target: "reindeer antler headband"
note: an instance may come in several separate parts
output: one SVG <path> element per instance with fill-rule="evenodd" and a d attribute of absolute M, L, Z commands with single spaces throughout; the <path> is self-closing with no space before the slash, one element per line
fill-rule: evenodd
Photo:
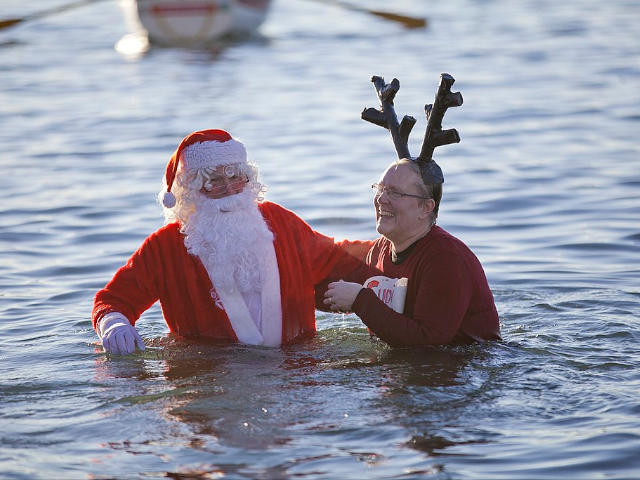
<path fill-rule="evenodd" d="M 442 120 L 445 113 L 448 108 L 462 105 L 463 101 L 462 95 L 458 92 L 452 93 L 450 89 L 455 80 L 452 76 L 446 73 L 442 73 L 438 90 L 435 97 L 434 103 L 425 105 L 425 111 L 427 119 L 427 127 L 420 155 L 415 158 L 411 157 L 408 146 L 408 137 L 417 119 L 410 116 L 404 116 L 400 124 L 395 113 L 393 102 L 400 85 L 395 77 L 390 84 L 385 84 L 383 77 L 373 76 L 371 80 L 376 90 L 381 106 L 380 110 L 373 108 L 366 108 L 361 115 L 362 119 L 383 127 L 390 131 L 395 148 L 399 158 L 409 158 L 420 166 L 423 178 L 426 183 L 444 183 L 444 178 L 441 169 L 432 158 L 434 149 L 439 146 L 459 142 L 460 138 L 456 129 L 442 130 Z"/>

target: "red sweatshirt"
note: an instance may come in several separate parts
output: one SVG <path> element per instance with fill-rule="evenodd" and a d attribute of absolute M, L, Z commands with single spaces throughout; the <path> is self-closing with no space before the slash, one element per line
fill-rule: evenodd
<path fill-rule="evenodd" d="M 438 226 L 434 226 L 426 236 L 416 242 L 407 257 L 399 265 L 392 262 L 392 244 L 383 237 L 375 242 L 366 259 L 368 270 L 363 269 L 356 273 L 358 283 L 363 283 L 368 277 L 381 274 L 390 278 L 408 278 L 408 287 L 403 314 L 397 313 L 381 301 L 371 289 L 361 289 L 353 305 L 353 310 L 377 336 L 392 346 L 411 346 L 474 342 L 500 339 L 498 315 L 484 271 L 478 259 L 464 243 Z"/>

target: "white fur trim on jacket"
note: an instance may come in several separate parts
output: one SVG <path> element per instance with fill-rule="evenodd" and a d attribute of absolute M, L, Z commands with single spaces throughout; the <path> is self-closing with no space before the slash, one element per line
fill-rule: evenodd
<path fill-rule="evenodd" d="M 269 244 L 266 252 L 265 265 L 265 271 L 266 275 L 263 281 L 261 292 L 261 305 L 255 312 L 261 319 L 259 328 L 243 295 L 235 285 L 227 288 L 214 288 L 223 307 L 239 342 L 245 344 L 275 347 L 280 346 L 282 342 L 282 314 L 280 284 L 280 279 L 275 251 L 273 244 Z"/>

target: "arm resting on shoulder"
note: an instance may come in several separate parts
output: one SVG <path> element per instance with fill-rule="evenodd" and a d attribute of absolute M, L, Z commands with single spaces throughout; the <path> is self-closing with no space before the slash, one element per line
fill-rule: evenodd
<path fill-rule="evenodd" d="M 319 281 L 315 285 L 315 296 L 316 308 L 323 311 L 338 311 L 329 307 L 326 301 L 326 293 L 331 283 L 341 280 L 349 282 L 361 283 L 367 278 L 373 275 L 370 268 L 365 263 L 365 259 L 374 242 L 372 241 L 348 240 L 344 240 L 335 244 L 337 251 L 331 270 Z"/>

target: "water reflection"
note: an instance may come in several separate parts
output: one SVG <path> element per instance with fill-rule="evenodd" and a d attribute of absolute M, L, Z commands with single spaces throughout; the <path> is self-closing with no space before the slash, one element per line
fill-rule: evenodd
<path fill-rule="evenodd" d="M 403 445 L 433 457 L 440 455 L 452 446 L 473 443 L 484 443 L 488 441 L 488 434 L 477 428 L 472 434 L 460 434 L 473 429 L 471 417 L 477 409 L 481 409 L 485 394 L 491 389 L 489 375 L 484 375 L 482 367 L 490 357 L 485 346 L 465 346 L 422 349 L 392 350 L 382 360 L 387 370 L 376 409 L 388 413 L 390 421 L 404 427 L 410 437 Z"/>
<path fill-rule="evenodd" d="M 249 36 L 239 36 L 225 37 L 218 40 L 205 46 L 186 46 L 182 45 L 170 46 L 159 45 L 151 43 L 146 35 L 137 32 L 123 35 L 114 45 L 114 50 L 128 60 L 134 61 L 142 59 L 146 56 L 156 52 L 179 50 L 197 55 L 199 61 L 207 63 L 213 63 L 219 61 L 224 53 L 235 47 L 251 45 L 267 47 L 270 42 L 269 38 L 259 33 L 255 33 Z"/>
<path fill-rule="evenodd" d="M 138 384 L 122 387 L 128 394 L 115 401 L 121 406 L 144 405 L 168 421 L 187 427 L 185 441 L 192 448 L 209 451 L 232 447 L 263 450 L 297 443 L 309 436 L 330 437 L 337 445 L 356 434 L 362 449 L 355 452 L 349 447 L 349 454 L 360 455 L 369 462 L 385 455 L 390 437 L 430 456 L 457 442 L 442 434 L 442 421 L 473 407 L 485 385 L 485 381 L 469 370 L 471 361 L 481 362 L 482 350 L 470 347 L 449 347 L 393 350 L 370 338 L 363 327 L 344 344 L 334 343 L 332 336 L 345 334 L 330 331 L 304 344 L 282 349 L 271 349 L 233 345 L 214 345 L 167 337 L 135 356 L 119 358 L 100 356 L 96 363 L 96 381 L 107 382 L 111 379 L 132 379 Z M 396 426 L 389 433 L 378 423 L 384 418 L 384 424 Z"/>

